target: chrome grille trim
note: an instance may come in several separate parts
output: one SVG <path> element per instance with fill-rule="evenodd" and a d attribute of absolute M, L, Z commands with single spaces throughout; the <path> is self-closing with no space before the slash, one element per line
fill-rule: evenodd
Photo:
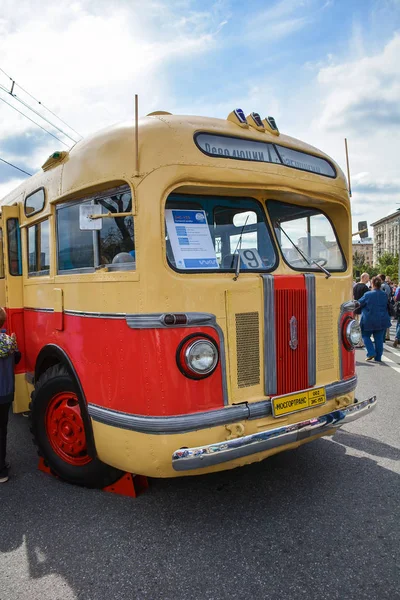
<path fill-rule="evenodd" d="M 276 350 L 275 317 L 274 284 L 274 277 L 271 275 L 261 275 L 263 281 L 264 303 L 264 384 L 265 394 L 269 396 L 277 394 Z"/>
<path fill-rule="evenodd" d="M 305 274 L 305 282 L 307 293 L 307 308 L 308 330 L 308 385 L 311 387 L 315 385 L 316 381 L 316 295 L 315 274 Z"/>

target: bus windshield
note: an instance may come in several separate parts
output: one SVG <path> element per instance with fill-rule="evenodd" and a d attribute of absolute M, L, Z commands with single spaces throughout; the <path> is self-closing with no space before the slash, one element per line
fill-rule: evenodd
<path fill-rule="evenodd" d="M 165 212 L 166 232 L 166 249 L 168 262 L 175 269 L 182 271 L 204 271 L 235 272 L 235 267 L 240 259 L 240 271 L 264 272 L 273 270 L 277 262 L 277 256 L 262 206 L 255 200 L 250 198 L 201 196 L 172 194 L 167 199 Z"/>
<path fill-rule="evenodd" d="M 292 268 L 299 270 L 318 270 L 317 266 L 312 261 L 327 269 L 341 271 L 346 270 L 346 263 L 335 232 L 331 223 L 327 216 L 317 209 L 270 200 L 267 204 L 268 210 L 278 242 L 285 260 Z"/>

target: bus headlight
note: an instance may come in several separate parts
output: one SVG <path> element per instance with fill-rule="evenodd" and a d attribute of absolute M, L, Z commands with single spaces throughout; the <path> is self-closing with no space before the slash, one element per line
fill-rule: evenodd
<path fill-rule="evenodd" d="M 178 350 L 177 363 L 182 373 L 191 378 L 199 379 L 208 376 L 213 372 L 217 365 L 219 357 L 218 348 L 212 339 L 207 339 L 200 336 L 196 337 L 191 336 L 189 339 L 185 340 Z"/>
<path fill-rule="evenodd" d="M 353 348 L 361 341 L 362 337 L 361 329 L 360 325 L 358 321 L 353 319 L 350 319 L 345 322 L 344 329 L 344 340 L 347 347 Z"/>

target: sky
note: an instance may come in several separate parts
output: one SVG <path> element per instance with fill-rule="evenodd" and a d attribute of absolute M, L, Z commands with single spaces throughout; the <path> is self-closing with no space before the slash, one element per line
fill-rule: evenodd
<path fill-rule="evenodd" d="M 73 142 L 27 109 L 21 102 L 27 103 L 51 121 L 56 119 L 42 107 L 48 107 L 74 130 L 57 121 L 59 127 L 75 139 L 110 125 L 134 118 L 134 93 L 139 93 L 139 114 L 144 115 L 155 110 L 225 118 L 233 108 L 241 107 L 246 114 L 253 111 L 274 116 L 281 131 L 320 148 L 346 169 L 344 139 L 348 140 L 352 190 L 353 231 L 359 220 L 375 221 L 400 207 L 400 0 L 214 0 L 89 0 L 56 2 L 44 0 L 0 0 L 0 70 L 0 120 L 0 157 L 30 173 L 37 171 L 52 152 L 69 148 Z M 19 184 L 27 176 L 0 161 L 0 198 Z M 58 137 L 59 141 L 13 110 L 9 104 L 24 112 Z M 10 77 L 17 82 L 13 89 L 21 103 L 7 93 L 11 85 Z M 26 92 L 43 103 L 38 104 Z"/>

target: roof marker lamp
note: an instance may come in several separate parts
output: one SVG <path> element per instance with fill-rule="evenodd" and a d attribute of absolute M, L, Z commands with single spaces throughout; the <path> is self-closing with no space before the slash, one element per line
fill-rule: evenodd
<path fill-rule="evenodd" d="M 280 134 L 278 127 L 275 120 L 273 116 L 267 116 L 262 122 L 265 127 L 266 130 L 274 135 L 279 136 Z"/>
<path fill-rule="evenodd" d="M 252 112 L 249 116 L 248 114 L 247 120 L 251 126 L 259 131 L 264 132 L 265 128 L 263 123 L 259 114 L 255 112 Z"/>
<path fill-rule="evenodd" d="M 243 128 L 248 128 L 249 126 L 248 122 L 242 109 L 238 108 L 234 110 L 228 115 L 227 120 L 232 122 L 238 125 Z"/>

